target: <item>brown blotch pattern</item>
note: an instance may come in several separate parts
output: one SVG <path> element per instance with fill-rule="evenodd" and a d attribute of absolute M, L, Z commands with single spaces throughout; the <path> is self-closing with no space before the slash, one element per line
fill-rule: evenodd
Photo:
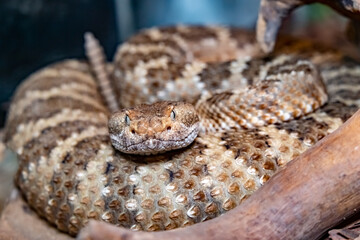
<path fill-rule="evenodd" d="M 110 142 L 105 123 L 96 124 L 89 121 L 64 121 L 54 126 L 43 128 L 38 136 L 32 136 L 30 132 L 26 132 L 30 140 L 21 147 L 12 142 L 12 136 L 18 133 L 21 124 L 28 126 L 30 120 L 40 123 L 65 108 L 69 109 L 69 115 L 76 109 L 107 115 L 107 110 L 98 108 L 68 97 L 54 97 L 46 100 L 36 100 L 19 115 L 7 122 L 6 140 L 9 145 L 15 146 L 20 162 L 15 181 L 31 207 L 59 229 L 75 236 L 82 227 L 91 219 L 100 220 L 135 230 L 157 231 L 187 226 L 216 217 L 232 209 L 243 202 L 255 191 L 264 184 L 282 167 L 334 129 L 334 122 L 340 119 L 345 121 L 359 106 L 331 99 L 326 105 L 309 116 L 283 123 L 248 130 L 240 129 L 233 129 L 211 133 L 201 133 L 191 145 L 185 148 L 153 156 L 143 156 L 129 155 L 115 151 Z M 46 90 L 73 81 L 80 81 L 96 91 L 96 85 L 90 82 L 79 80 L 78 76 L 60 77 L 46 77 L 39 79 L 28 80 L 20 87 L 15 98 L 15 102 L 22 99 L 29 90 Z M 200 77 L 208 89 L 217 89 L 219 85 L 218 81 L 231 77 L 231 73 L 228 68 L 228 63 L 216 64 L 208 63 L 208 68 L 201 71 Z M 217 34 L 214 29 L 200 27 L 188 28 L 160 28 L 161 33 L 171 34 L 175 33 L 188 41 L 194 42 L 206 38 L 216 38 Z M 173 57 L 160 52 L 155 52 L 148 55 L 124 55 L 126 62 L 119 63 L 114 67 L 126 70 L 133 68 L 141 60 L 147 61 L 160 56 Z M 88 65 L 77 61 L 69 61 L 47 67 L 54 70 L 70 69 L 83 74 L 92 79 Z M 272 59 L 261 59 L 249 60 L 242 74 L 252 84 L 264 63 Z M 297 51 L 313 48 L 311 44 L 281 38 L 277 52 Z M 182 76 L 182 66 L 173 64 L 168 74 L 156 68 L 147 69 L 150 78 L 167 77 L 171 80 Z M 236 41 L 238 46 L 243 46 L 254 40 L 254 36 L 241 30 L 230 29 L 229 33 Z M 153 40 L 145 32 L 131 38 L 130 43 L 139 45 Z M 327 83 L 334 84 L 340 79 L 342 83 L 359 83 L 354 75 L 327 79 Z M 162 42 L 182 54 L 182 50 L 176 42 L 165 38 Z M 230 97 L 232 93 L 225 93 L 214 94 L 213 102 Z M 126 93 L 139 95 L 143 89 L 132 89 L 127 85 Z M 213 112 L 211 118 L 221 119 L 220 113 Z M 159 88 L 163 87 L 154 80 L 152 88 Z M 89 133 L 89 137 L 80 137 L 83 132 Z M 348 93 L 340 91 L 340 96 L 345 97 Z M 278 69 L 275 67 L 269 71 L 274 74 Z M 297 70 L 307 70 L 300 65 Z M 327 122 L 323 116 L 327 116 L 331 121 Z M 93 95 L 95 99 L 101 101 L 100 97 Z"/>

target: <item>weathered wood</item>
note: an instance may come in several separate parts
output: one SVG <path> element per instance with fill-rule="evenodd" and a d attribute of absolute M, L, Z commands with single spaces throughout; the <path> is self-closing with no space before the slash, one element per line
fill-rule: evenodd
<path fill-rule="evenodd" d="M 165 239 L 228 239 L 314 239 L 346 217 L 354 213 L 360 205 L 360 110 L 340 128 L 319 142 L 312 148 L 288 164 L 286 168 L 277 174 L 263 187 L 242 204 L 233 210 L 220 217 L 185 228 L 162 232 L 149 233 L 145 232 L 135 232 L 98 222 L 92 222 L 79 234 L 79 239 L 122 239 L 133 240 L 138 239 L 149 240 L 154 239 L 158 240 Z"/>
<path fill-rule="evenodd" d="M 331 7 L 340 13 L 349 18 L 353 19 L 353 24 L 350 26 L 357 26 L 358 22 L 360 19 L 360 0 L 261 0 L 260 9 L 257 24 L 257 39 L 259 43 L 262 50 L 267 53 L 271 52 L 274 48 L 274 43 L 275 45 L 277 35 L 282 22 L 292 11 L 300 6 L 317 2 L 325 4 Z M 359 46 L 360 42 L 356 42 Z M 352 35 L 352 41 L 354 38 Z"/>
<path fill-rule="evenodd" d="M 360 238 L 360 221 L 359 214 L 356 215 L 357 220 L 354 222 L 353 222 L 345 227 L 338 229 L 333 229 L 328 232 L 329 237 L 325 240 L 341 240 L 352 239 L 359 240 Z"/>

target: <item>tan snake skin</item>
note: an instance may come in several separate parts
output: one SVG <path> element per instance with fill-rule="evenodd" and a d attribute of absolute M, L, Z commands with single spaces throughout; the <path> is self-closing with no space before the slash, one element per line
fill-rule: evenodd
<path fill-rule="evenodd" d="M 74 236 L 91 219 L 97 219 L 136 230 L 154 231 L 182 227 L 213 218 L 235 207 L 247 198 L 283 166 L 325 136 L 337 128 L 359 108 L 360 67 L 337 52 L 320 47 L 308 42 L 289 39 L 281 39 L 276 51 L 276 57 L 271 57 L 227 61 L 245 55 L 257 55 L 253 34 L 239 30 L 214 27 L 189 27 L 181 26 L 176 28 L 154 29 L 136 36 L 120 47 L 115 58 L 114 69 L 114 83 L 119 104 L 126 107 L 145 102 L 154 102 L 158 99 L 165 100 L 184 100 L 195 103 L 201 94 L 211 94 L 216 90 L 230 90 L 252 86 L 259 80 L 279 72 L 289 74 L 292 70 L 280 66 L 293 65 L 295 74 L 305 71 L 302 58 L 309 59 L 316 64 L 326 85 L 329 98 L 325 105 L 307 116 L 286 122 L 279 122 L 266 126 L 254 124 L 247 129 L 232 126 L 223 131 L 202 132 L 189 147 L 158 155 L 144 156 L 124 154 L 114 149 L 110 142 L 107 123 L 109 112 L 97 88 L 97 84 L 86 63 L 75 60 L 69 60 L 49 66 L 31 75 L 18 89 L 13 99 L 7 122 L 5 139 L 8 146 L 19 155 L 19 169 L 16 175 L 16 183 L 31 207 L 59 229 Z M 213 102 L 229 99 L 229 94 L 219 93 Z M 291 60 L 282 54 L 295 53 L 298 57 Z M 165 68 L 161 67 L 168 61 L 174 62 Z M 188 64 L 184 64 L 184 55 L 188 57 Z M 206 47 L 198 47 L 196 42 L 202 43 Z M 225 61 L 220 65 L 216 61 Z M 305 66 L 313 66 L 307 62 Z"/>

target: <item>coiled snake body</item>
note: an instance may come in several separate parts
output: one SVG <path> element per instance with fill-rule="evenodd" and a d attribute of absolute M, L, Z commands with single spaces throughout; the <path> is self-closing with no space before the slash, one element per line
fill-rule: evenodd
<path fill-rule="evenodd" d="M 359 105 L 360 79 L 360 68 L 337 51 L 325 49 L 308 42 L 290 39 L 281 39 L 274 56 L 252 58 L 258 53 L 252 34 L 236 29 L 217 27 L 194 27 L 181 26 L 159 29 L 150 29 L 135 36 L 120 47 L 115 57 L 112 86 L 105 85 L 101 88 L 104 99 L 98 90 L 98 85 L 87 63 L 71 60 L 52 65 L 33 74 L 19 87 L 13 99 L 6 126 L 6 144 L 17 153 L 19 158 L 19 169 L 16 175 L 16 182 L 29 204 L 42 216 L 62 230 L 74 235 L 91 219 L 96 219 L 133 229 L 151 231 L 178 228 L 216 217 L 237 206 L 262 185 L 283 166 L 339 126 L 356 111 Z M 113 120 L 108 124 L 110 113 L 105 101 L 111 109 L 118 106 L 131 107 L 141 103 L 153 103 L 160 100 L 185 101 L 194 105 L 175 102 L 166 102 L 127 109 L 112 115 Z M 194 131 L 184 132 L 177 127 L 191 127 L 198 123 L 200 133 L 196 138 L 190 134 Z M 111 143 L 120 149 L 125 141 L 125 151 L 152 155 L 126 154 L 115 149 Z M 161 150 L 163 139 L 171 143 L 169 149 Z M 177 146 L 172 143 L 179 139 L 186 140 L 186 144 Z M 116 98 L 106 98 L 108 92 L 114 91 Z M 195 109 L 199 117 L 189 117 Z M 126 141 L 122 135 L 126 131 Z M 147 141 L 153 137 L 158 140 Z"/>

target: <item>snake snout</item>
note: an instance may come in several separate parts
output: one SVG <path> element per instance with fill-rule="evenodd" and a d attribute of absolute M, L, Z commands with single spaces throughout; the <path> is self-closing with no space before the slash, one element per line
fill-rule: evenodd
<path fill-rule="evenodd" d="M 108 125 L 111 140 L 114 147 L 120 151 L 133 154 L 155 154 L 185 147 L 192 143 L 199 131 L 199 119 L 194 108 L 191 104 L 180 102 L 160 102 L 149 105 L 143 104 L 132 108 L 124 109 L 111 115 Z"/>

